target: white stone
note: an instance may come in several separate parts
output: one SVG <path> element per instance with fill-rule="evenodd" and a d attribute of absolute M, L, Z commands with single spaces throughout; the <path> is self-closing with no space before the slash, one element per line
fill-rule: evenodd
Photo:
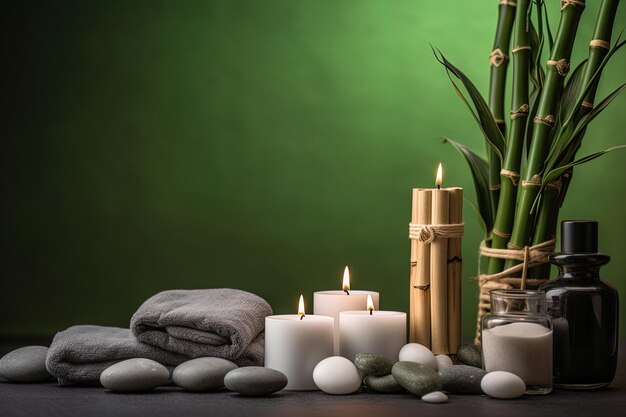
<path fill-rule="evenodd" d="M 424 395 L 421 397 L 422 401 L 429 403 L 444 403 L 448 401 L 448 396 L 444 393 L 440 391 L 434 391 Z"/>
<path fill-rule="evenodd" d="M 141 358 L 136 358 L 123 361 L 113 365 L 104 370 L 100 376 L 100 381 L 103 387 L 107 388 L 113 391 L 126 392 L 131 392 L 148 391 L 164 384 L 169 380 L 169 371 L 164 366 L 157 362 L 149 359 Z"/>
<path fill-rule="evenodd" d="M 436 371 L 438 370 L 438 363 L 434 355 L 431 350 L 424 346 L 420 344 L 416 343 L 410 343 L 403 346 L 400 351 L 399 356 L 399 361 L 407 361 L 419 363 L 429 367 Z"/>
<path fill-rule="evenodd" d="M 435 359 L 437 363 L 437 371 L 441 371 L 441 370 L 454 365 L 450 357 L 446 355 L 437 355 L 436 354 Z"/>
<path fill-rule="evenodd" d="M 512 373 L 504 371 L 495 371 L 487 373 L 482 379 L 481 384 L 482 390 L 488 395 L 495 398 L 504 399 L 508 399 L 517 398 L 523 395 L 526 389 L 526 386 L 523 380 L 518 376 Z"/>
<path fill-rule="evenodd" d="M 338 356 L 334 356 L 325 359 L 318 363 L 313 372 L 313 380 L 319 389 L 329 394 L 342 395 L 354 393 L 360 388 L 362 379 L 355 365 L 349 360 L 343 357 Z"/>

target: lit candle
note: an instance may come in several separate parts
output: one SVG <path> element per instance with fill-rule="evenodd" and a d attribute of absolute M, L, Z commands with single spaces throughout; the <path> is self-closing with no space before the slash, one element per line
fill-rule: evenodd
<path fill-rule="evenodd" d="M 372 300 L 368 295 L 367 310 L 345 311 L 340 313 L 339 325 L 340 329 L 340 355 L 353 361 L 357 353 L 374 353 L 386 357 L 394 362 L 398 362 L 400 349 L 406 344 L 406 313 L 391 311 L 377 311 Z"/>
<path fill-rule="evenodd" d="M 351 290 L 350 283 L 350 275 L 348 265 L 344 269 L 342 290 L 319 291 L 314 293 L 314 314 L 319 315 L 324 315 L 333 317 L 335 321 L 335 345 L 334 354 L 339 355 L 339 313 L 343 311 L 354 310 L 361 310 L 366 307 L 367 299 L 368 295 L 371 295 L 375 309 L 379 308 L 379 292 L 360 290 Z"/>
<path fill-rule="evenodd" d="M 334 321 L 332 317 L 305 314 L 304 301 L 301 294 L 299 303 L 298 314 L 268 316 L 265 320 L 265 367 L 280 371 L 286 375 L 289 380 L 285 390 L 318 390 L 313 380 L 313 371 L 316 365 L 322 360 L 333 355 Z"/>

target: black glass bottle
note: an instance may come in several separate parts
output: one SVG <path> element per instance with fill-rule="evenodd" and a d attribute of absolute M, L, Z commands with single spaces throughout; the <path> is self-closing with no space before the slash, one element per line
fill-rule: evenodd
<path fill-rule="evenodd" d="M 588 389 L 599 388 L 610 384 L 615 375 L 617 363 L 618 343 L 618 293 L 614 287 L 600 280 L 599 275 L 600 267 L 608 263 L 610 258 L 607 254 L 598 253 L 598 226 L 596 221 L 564 221 L 561 225 L 561 253 L 550 255 L 550 261 L 558 267 L 559 273 L 556 279 L 545 284 L 540 288 L 546 292 L 549 316 L 553 319 L 553 331 L 554 387 L 576 389 Z"/>

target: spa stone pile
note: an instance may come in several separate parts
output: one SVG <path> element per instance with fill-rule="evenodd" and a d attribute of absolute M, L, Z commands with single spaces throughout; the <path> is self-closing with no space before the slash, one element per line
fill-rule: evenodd
<path fill-rule="evenodd" d="M 481 355 L 479 348 L 471 345 L 462 346 L 457 357 L 466 364 L 454 365 L 449 357 L 444 355 L 434 355 L 427 347 L 411 342 L 401 349 L 398 362 L 394 363 L 387 358 L 372 353 L 358 353 L 353 362 L 343 357 L 336 356 L 325 359 L 318 364 L 313 373 L 314 382 L 324 392 L 337 395 L 354 393 L 362 389 L 367 392 L 390 393 L 409 392 L 430 403 L 443 403 L 448 401 L 448 394 L 487 394 L 495 398 L 516 398 L 523 395 L 526 387 L 522 379 L 511 373 L 498 371 L 487 373 L 479 367 Z M 282 390 L 287 384 L 287 377 L 279 371 L 257 366 L 239 367 L 226 359 L 211 357 L 191 359 L 177 366 L 171 375 L 171 381 L 185 390 L 195 392 L 209 392 L 224 388 L 248 396 L 265 396 Z M 117 392 L 138 392 L 152 390 L 170 382 L 170 370 L 158 362 L 143 358 L 135 358 L 122 361 L 111 366 L 101 373 L 100 382 L 103 387 Z M 51 378 L 45 367 L 47 348 L 43 346 L 28 346 L 11 351 L 0 360 L 0 378 L 12 382 L 42 382 Z"/>
<path fill-rule="evenodd" d="M 193 359 L 183 363 L 175 368 L 172 375 L 172 382 L 187 391 L 196 392 L 209 392 L 218 390 L 224 387 L 230 390 L 248 396 L 265 396 L 281 390 L 287 385 L 287 377 L 281 372 L 271 369 L 257 366 L 239 367 L 226 359 L 211 357 Z M 123 361 L 108 368 L 101 374 L 100 381 L 103 386 L 113 391 L 124 392 L 134 392 L 151 390 L 166 384 L 170 378 L 169 372 L 166 367 L 152 360 L 138 358 Z"/>
<path fill-rule="evenodd" d="M 212 357 L 203 357 L 190 360 L 181 364 L 175 368 L 172 374 L 172 382 L 187 391 L 196 392 L 209 392 L 218 390 L 224 387 L 230 390 L 248 396 L 265 396 L 281 390 L 287 385 L 287 377 L 281 372 L 271 369 L 258 366 L 239 367 L 235 364 L 225 359 Z M 170 374 L 166 367 L 152 360 L 138 358 L 123 361 L 108 368 L 101 374 L 100 381 L 103 386 L 113 391 L 124 392 L 135 392 L 152 390 L 169 382 Z"/>
<path fill-rule="evenodd" d="M 366 392 L 387 393 L 398 393 L 407 391 L 430 403 L 443 403 L 448 401 L 448 394 L 487 394 L 495 398 L 507 399 L 522 396 L 525 390 L 525 385 L 519 377 L 507 372 L 494 372 L 488 373 L 481 368 L 481 349 L 472 345 L 463 345 L 459 351 L 458 357 L 464 364 L 454 365 L 450 357 L 443 355 L 435 355 L 425 346 L 415 343 L 409 343 L 402 348 L 399 355 L 399 361 L 395 363 L 385 357 L 370 353 L 358 353 L 353 364 L 345 358 L 337 357 L 328 358 L 319 363 L 313 374 L 316 385 L 323 391 L 330 394 L 347 394 L 356 392 L 362 387 Z"/>
<path fill-rule="evenodd" d="M 232 362 L 225 359 L 213 357 L 204 357 L 190 360 L 179 365 L 172 371 L 171 382 L 187 391 L 198 392 L 206 392 L 215 391 L 224 387 L 246 396 L 265 396 L 281 390 L 287 385 L 287 377 L 281 372 L 271 369 L 257 366 L 239 367 Z M 104 370 L 100 376 L 100 384 L 109 390 L 119 392 L 143 392 L 152 390 L 170 382 L 170 370 L 154 360 L 143 358 L 132 358 L 117 363 Z M 48 348 L 44 346 L 27 346 L 10 352 L 0 359 L 0 379 L 11 382 L 24 383 L 45 382 L 52 378 L 45 365 Z"/>

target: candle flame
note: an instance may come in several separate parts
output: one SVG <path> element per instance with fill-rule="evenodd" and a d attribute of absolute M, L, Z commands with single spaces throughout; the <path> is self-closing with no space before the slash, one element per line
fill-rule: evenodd
<path fill-rule="evenodd" d="M 350 289 L 350 278 L 349 269 L 347 265 L 344 270 L 343 277 L 343 281 L 342 290 L 345 291 L 349 291 Z"/>
<path fill-rule="evenodd" d="M 442 165 L 443 164 L 439 163 L 437 171 L 436 180 L 436 186 L 440 187 L 442 184 L 443 178 Z"/>
<path fill-rule="evenodd" d="M 305 309 L 304 304 L 303 295 L 300 295 L 298 310 L 298 314 L 302 316 L 306 315 L 305 314 Z"/>
<path fill-rule="evenodd" d="M 371 313 L 374 309 L 374 304 L 372 298 L 370 294 L 368 294 L 367 301 L 367 310 Z"/>

